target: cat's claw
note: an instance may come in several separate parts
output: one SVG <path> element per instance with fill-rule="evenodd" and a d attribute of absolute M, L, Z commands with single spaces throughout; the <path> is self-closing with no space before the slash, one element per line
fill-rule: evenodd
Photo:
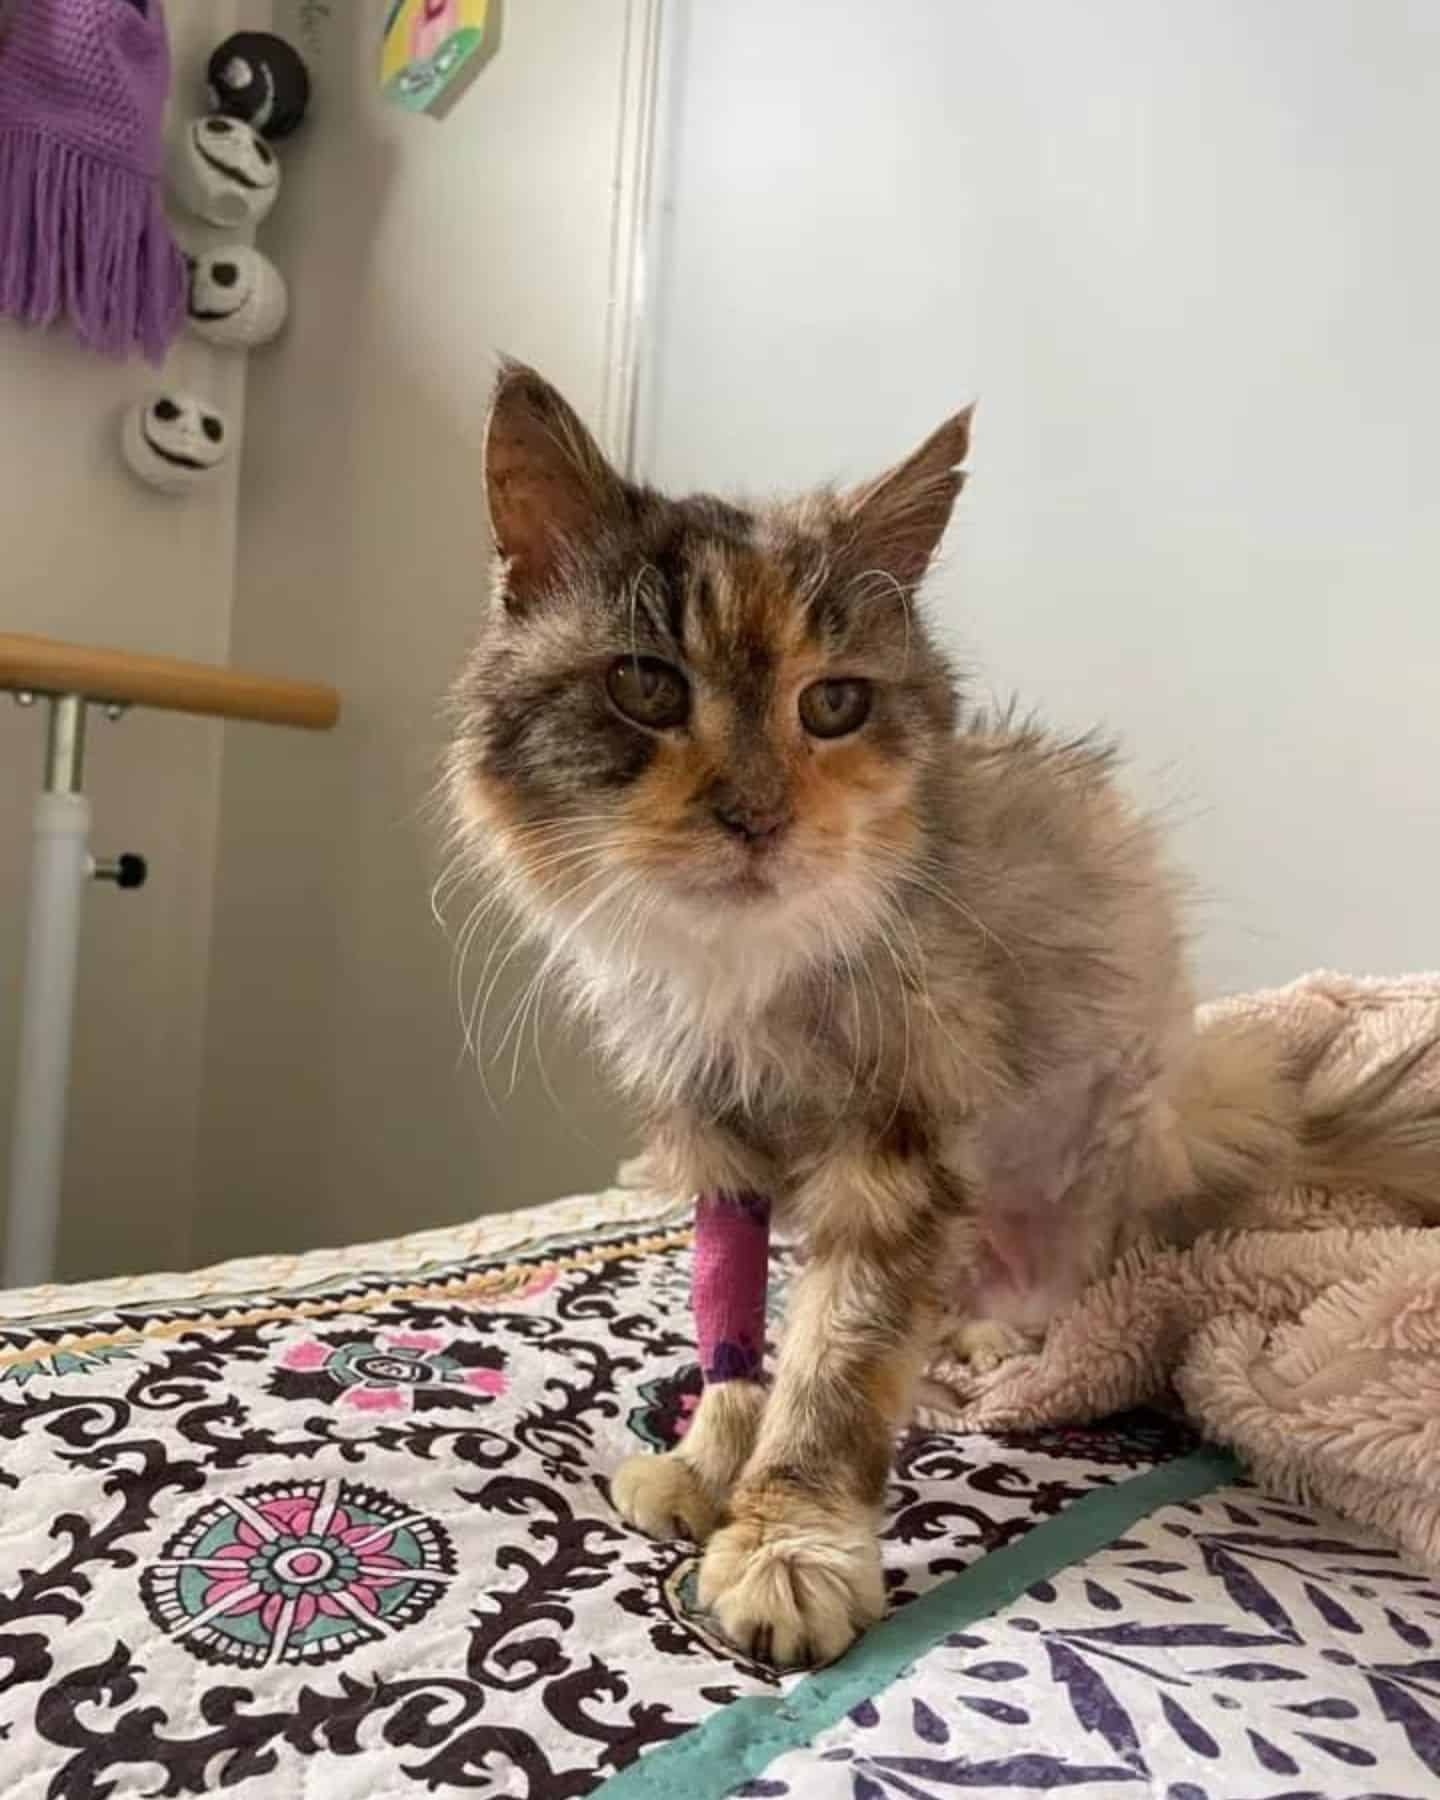
<path fill-rule="evenodd" d="M 738 1518 L 711 1538 L 701 1564 L 698 1598 L 733 1644 L 748 1656 L 783 1667 L 828 1663 L 839 1657 L 861 1632 L 884 1615 L 885 1591 L 878 1546 L 868 1521 L 816 1517 L 814 1506 L 806 1505 L 790 1518 L 783 1508 L 766 1517 L 767 1507 L 749 1507 L 737 1497 Z"/>
<path fill-rule="evenodd" d="M 941 1341 L 941 1353 L 969 1366 L 974 1375 L 987 1375 L 1014 1358 L 1033 1354 L 1037 1347 L 1035 1339 L 1017 1328 L 993 1319 L 967 1320 L 947 1333 Z"/>
<path fill-rule="evenodd" d="M 719 1521 L 720 1508 L 691 1464 L 681 1455 L 673 1452 L 659 1455 L 635 1455 L 621 1464 L 611 1481 L 611 1498 L 618 1512 L 628 1522 L 650 1536 L 661 1539 L 689 1538 L 700 1544 L 708 1539 Z"/>

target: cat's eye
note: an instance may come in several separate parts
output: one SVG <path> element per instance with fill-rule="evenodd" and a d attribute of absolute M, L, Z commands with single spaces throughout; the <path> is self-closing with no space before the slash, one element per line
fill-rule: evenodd
<path fill-rule="evenodd" d="M 606 687 L 611 701 L 622 714 L 632 721 L 653 730 L 673 729 L 684 724 L 689 716 L 690 694 L 688 683 L 679 670 L 659 659 L 646 656 L 627 656 L 616 660 L 607 672 Z"/>
<path fill-rule="evenodd" d="M 832 678 L 813 683 L 802 691 L 799 698 L 799 715 L 804 728 L 813 736 L 824 739 L 837 738 L 854 732 L 864 724 L 871 711 L 873 692 L 871 682 L 856 678 Z"/>

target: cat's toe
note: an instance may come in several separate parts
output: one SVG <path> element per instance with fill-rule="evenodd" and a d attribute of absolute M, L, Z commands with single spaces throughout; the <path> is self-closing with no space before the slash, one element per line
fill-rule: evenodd
<path fill-rule="evenodd" d="M 860 1633 L 885 1613 L 885 1592 L 878 1545 L 868 1518 L 823 1512 L 812 1501 L 777 1498 L 773 1492 L 759 1501 L 736 1495 L 736 1519 L 711 1538 L 700 1567 L 699 1598 L 731 1642 L 748 1655 L 783 1667 L 827 1663 L 839 1657 Z"/>
<path fill-rule="evenodd" d="M 966 1320 L 948 1332 L 942 1341 L 941 1348 L 943 1353 L 968 1366 L 975 1375 L 988 1374 L 1013 1358 L 1034 1353 L 1036 1340 L 1019 1329 L 996 1319 Z"/>
<path fill-rule="evenodd" d="M 651 1536 L 662 1539 L 689 1538 L 700 1544 L 708 1539 L 719 1521 L 719 1507 L 694 1469 L 679 1453 L 638 1455 L 622 1463 L 611 1479 L 611 1498 L 617 1510 L 626 1521 Z"/>

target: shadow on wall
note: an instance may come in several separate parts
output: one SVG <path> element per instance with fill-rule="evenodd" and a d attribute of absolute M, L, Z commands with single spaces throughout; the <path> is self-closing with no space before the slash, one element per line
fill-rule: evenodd
<path fill-rule="evenodd" d="M 345 699 L 341 727 L 314 757 L 288 757 L 286 744 L 233 732 L 227 742 L 202 1135 L 196 1258 L 385 1235 L 543 1199 L 608 1180 L 619 1152 L 620 1117 L 582 1055 L 542 1032 L 551 1098 L 527 1027 L 511 1095 L 511 1034 L 490 1103 L 463 1052 L 452 945 L 482 893 L 458 885 L 446 908 L 449 944 L 430 913 L 428 885 L 439 872 L 441 830 L 427 809 L 445 737 L 439 708 L 485 600 L 490 545 L 483 515 L 479 446 L 495 345 L 509 338 L 485 265 L 498 262 L 519 225 L 513 198 L 487 190 L 480 174 L 505 152 L 506 126 L 486 88 L 508 66 L 502 56 L 443 125 L 384 106 L 376 90 L 377 0 L 373 32 L 332 30 L 316 65 L 316 115 L 286 164 L 287 195 L 266 245 L 292 282 L 294 319 L 275 351 L 253 361 L 242 488 L 233 651 L 238 661 L 302 666 L 337 684 Z M 522 987 L 522 956 L 501 968 L 487 1033 L 497 1043 Z M 464 980 L 495 972 L 505 955 L 486 926 L 474 938 Z"/>

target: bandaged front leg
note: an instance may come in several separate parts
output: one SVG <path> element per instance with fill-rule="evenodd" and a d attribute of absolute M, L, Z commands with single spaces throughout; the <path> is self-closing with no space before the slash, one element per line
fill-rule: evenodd
<path fill-rule="evenodd" d="M 701 1195 L 696 1210 L 692 1305 L 702 1377 L 707 1387 L 733 1381 L 759 1381 L 763 1372 L 768 1274 L 770 1203 L 755 1193 Z"/>
<path fill-rule="evenodd" d="M 685 1536 L 704 1542 L 719 1523 L 723 1506 L 754 1445 L 764 1405 L 763 1372 L 768 1272 L 770 1204 L 760 1195 L 719 1193 L 703 1195 L 697 1203 L 692 1297 L 703 1392 L 680 1445 L 667 1455 L 633 1457 L 618 1470 L 611 1487 L 616 1506 L 626 1519 L 654 1537 Z"/>

